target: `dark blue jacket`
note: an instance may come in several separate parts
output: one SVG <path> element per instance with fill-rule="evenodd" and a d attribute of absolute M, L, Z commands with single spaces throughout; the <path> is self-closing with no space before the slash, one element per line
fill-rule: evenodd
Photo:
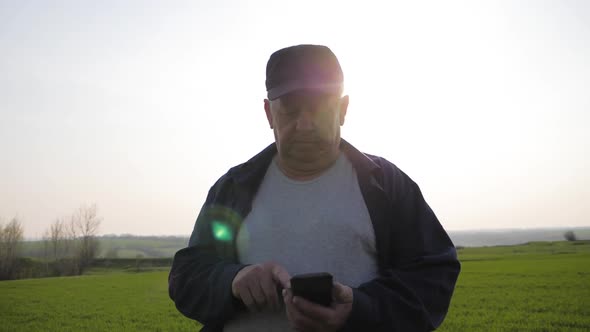
<path fill-rule="evenodd" d="M 353 289 L 354 300 L 351 313 L 343 331 L 430 331 L 439 326 L 445 317 L 460 269 L 454 246 L 433 212 L 425 201 L 417 184 L 394 165 L 383 158 L 362 153 L 342 139 L 341 148 L 356 170 L 360 188 L 370 215 L 376 238 L 378 269 L 379 276 Z M 233 278 L 244 265 L 238 262 L 235 239 L 241 223 L 250 211 L 253 199 L 271 161 L 277 150 L 275 143 L 271 145 L 245 163 L 232 168 L 214 184 L 198 217 L 188 247 L 176 252 L 169 277 L 169 294 L 182 314 L 203 323 L 205 331 L 222 331 L 223 324 L 233 316 L 237 310 L 244 310 L 244 306 L 232 296 L 231 287 Z"/>

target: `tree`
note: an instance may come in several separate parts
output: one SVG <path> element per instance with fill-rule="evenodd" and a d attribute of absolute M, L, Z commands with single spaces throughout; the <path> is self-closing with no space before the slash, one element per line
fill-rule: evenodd
<path fill-rule="evenodd" d="M 564 238 L 568 241 L 575 241 L 577 240 L 576 236 L 574 232 L 570 230 L 564 233 Z"/>
<path fill-rule="evenodd" d="M 48 238 L 52 257 L 55 260 L 65 257 L 66 253 L 65 248 L 65 240 L 66 242 L 65 233 L 65 222 L 60 219 L 56 219 L 52 225 L 51 223 L 48 233 Z"/>
<path fill-rule="evenodd" d="M 43 238 L 44 239 L 45 255 L 47 262 L 52 261 L 52 275 L 66 275 L 74 273 L 74 269 L 72 266 L 73 259 L 74 254 L 68 251 L 72 246 L 71 242 L 74 240 L 68 237 L 67 225 L 64 219 L 57 218 L 44 233 Z"/>
<path fill-rule="evenodd" d="M 14 217 L 5 227 L 0 222 L 0 280 L 8 279 L 12 279 L 17 276 L 18 262 L 18 257 L 23 237 L 24 231 L 21 223 L 18 217 Z"/>
<path fill-rule="evenodd" d="M 102 220 L 98 216 L 96 204 L 89 206 L 82 206 L 75 211 L 69 218 L 56 219 L 45 232 L 44 237 L 45 242 L 46 258 L 53 261 L 53 274 L 62 275 L 82 274 L 91 264 L 98 252 L 98 241 L 96 237 Z"/>
<path fill-rule="evenodd" d="M 86 269 L 88 268 L 98 253 L 99 245 L 98 241 L 96 238 L 100 224 L 102 220 L 98 217 L 96 204 L 80 207 L 73 215 L 71 219 L 70 229 L 70 233 L 77 243 L 77 253 L 75 256 L 78 262 L 80 275 Z"/>

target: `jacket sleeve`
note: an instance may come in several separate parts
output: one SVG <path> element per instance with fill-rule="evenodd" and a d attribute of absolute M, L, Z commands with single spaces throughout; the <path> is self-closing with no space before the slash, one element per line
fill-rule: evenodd
<path fill-rule="evenodd" d="M 229 255 L 222 254 L 233 250 L 231 244 L 232 218 L 236 218 L 224 208 L 216 207 L 211 203 L 215 200 L 215 185 L 210 191 L 206 201 L 198 216 L 188 247 L 182 249 L 175 254 L 169 277 L 169 295 L 180 312 L 189 318 L 194 319 L 205 325 L 218 326 L 233 316 L 241 304 L 232 294 L 231 286 L 234 276 L 246 265 L 239 264 Z M 212 222 L 220 223 L 221 231 L 227 233 L 222 236 L 214 236 Z"/>
<path fill-rule="evenodd" d="M 380 268 L 380 276 L 353 289 L 353 308 L 343 331 L 357 331 L 361 330 L 378 331 L 432 331 L 442 323 L 447 312 L 456 281 L 461 270 L 454 246 L 433 212 L 425 201 L 417 185 L 407 177 L 404 187 L 408 188 L 403 196 L 390 203 L 391 210 L 388 214 L 392 220 L 386 220 L 389 225 L 389 264 Z"/>

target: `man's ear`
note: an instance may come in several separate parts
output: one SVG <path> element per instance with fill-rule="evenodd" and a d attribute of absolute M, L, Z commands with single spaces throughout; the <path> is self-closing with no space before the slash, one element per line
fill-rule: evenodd
<path fill-rule="evenodd" d="M 267 120 L 271 129 L 273 129 L 273 122 L 271 110 L 270 104 L 270 100 L 266 99 L 264 99 L 264 109 L 266 114 Z"/>
<path fill-rule="evenodd" d="M 342 97 L 340 101 L 340 107 L 339 112 L 340 126 L 342 126 L 344 124 L 346 115 L 347 114 L 347 110 L 349 103 L 349 97 L 350 96 L 346 95 Z"/>

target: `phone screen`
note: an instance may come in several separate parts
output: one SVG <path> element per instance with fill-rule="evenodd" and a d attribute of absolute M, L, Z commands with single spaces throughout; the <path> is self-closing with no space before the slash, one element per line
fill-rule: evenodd
<path fill-rule="evenodd" d="M 296 275 L 291 278 L 291 287 L 292 291 L 295 296 L 300 296 L 308 300 L 328 307 L 332 301 L 332 296 L 333 278 L 331 274 L 323 272 L 324 273 L 315 273 Z"/>

